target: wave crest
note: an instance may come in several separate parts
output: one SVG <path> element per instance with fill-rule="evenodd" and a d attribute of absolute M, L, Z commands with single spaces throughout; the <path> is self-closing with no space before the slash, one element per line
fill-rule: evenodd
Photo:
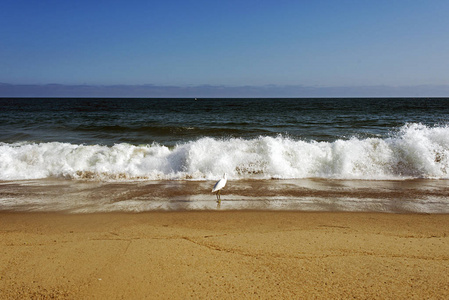
<path fill-rule="evenodd" d="M 0 180 L 9 180 L 49 178 L 53 177 L 77 179 L 112 180 L 176 180 L 183 179 L 196 180 L 215 179 L 226 172 L 230 179 L 306 178 L 372 179 L 437 178 L 448 178 L 449 166 L 449 128 L 445 126 L 430 127 L 420 124 L 405 124 L 396 134 L 384 139 L 378 138 L 339 140 L 332 142 L 323 142 L 295 140 L 283 136 L 273 137 L 262 136 L 258 138 L 247 140 L 239 138 L 217 139 L 206 137 L 170 148 L 157 144 L 138 146 L 126 144 L 117 144 L 113 146 L 89 145 L 77 145 L 65 143 L 28 143 L 0 144 Z"/>

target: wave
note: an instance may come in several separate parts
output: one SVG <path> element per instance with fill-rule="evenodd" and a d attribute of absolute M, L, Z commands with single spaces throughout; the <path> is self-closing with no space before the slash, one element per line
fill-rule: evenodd
<path fill-rule="evenodd" d="M 0 143 L 0 180 L 11 180 L 53 178 L 108 180 L 201 180 L 216 179 L 226 172 L 231 180 L 244 179 L 330 178 L 343 179 L 369 179 L 373 180 L 423 178 L 449 178 L 449 126 L 431 126 L 413 123 L 406 124 L 388 138 L 354 138 L 329 142 L 295 140 L 284 136 L 271 137 L 265 136 L 249 140 L 238 138 L 218 139 L 207 137 L 177 145 L 171 148 L 157 144 L 138 146 L 127 144 L 117 144 L 113 146 L 91 145 L 79 145 L 55 142 L 49 143 Z"/>

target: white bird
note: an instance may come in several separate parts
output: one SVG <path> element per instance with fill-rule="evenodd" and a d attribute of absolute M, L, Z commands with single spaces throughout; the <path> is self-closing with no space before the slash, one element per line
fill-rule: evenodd
<path fill-rule="evenodd" d="M 221 190 L 224 188 L 227 182 L 227 175 L 228 174 L 224 173 L 224 177 L 217 181 L 212 190 L 212 193 L 216 193 L 217 198 L 217 202 L 219 203 L 221 202 L 220 195 Z"/>

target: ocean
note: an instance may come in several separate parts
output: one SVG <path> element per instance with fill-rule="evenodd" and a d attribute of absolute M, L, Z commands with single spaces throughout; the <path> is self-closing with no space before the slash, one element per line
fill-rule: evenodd
<path fill-rule="evenodd" d="M 422 98 L 240 99 L 177 99 L 79 98 L 0 98 L 0 211 L 52 211 L 78 213 L 123 211 L 138 212 L 153 210 L 230 210 L 234 209 L 328 211 L 351 211 L 449 213 L 449 98 Z M 222 193 L 222 202 L 217 204 L 211 190 L 214 184 L 226 172 L 229 181 Z"/>

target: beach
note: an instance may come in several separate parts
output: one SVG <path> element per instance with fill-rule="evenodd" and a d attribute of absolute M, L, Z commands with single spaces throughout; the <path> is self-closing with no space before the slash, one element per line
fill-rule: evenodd
<path fill-rule="evenodd" d="M 46 298 L 74 299 L 221 299 L 319 298 L 422 299 L 447 299 L 449 295 L 449 214 L 411 214 L 342 212 L 238 211 L 189 211 L 129 213 L 103 213 L 81 214 L 0 212 L 0 299 Z"/>
<path fill-rule="evenodd" d="M 0 294 L 0 299 L 345 299 L 449 299 L 449 98 L 235 98 L 231 99 L 155 98 L 143 99 L 111 98 L 0 98 Z M 226 173 L 228 179 L 219 204 L 211 191 L 214 185 Z"/>

